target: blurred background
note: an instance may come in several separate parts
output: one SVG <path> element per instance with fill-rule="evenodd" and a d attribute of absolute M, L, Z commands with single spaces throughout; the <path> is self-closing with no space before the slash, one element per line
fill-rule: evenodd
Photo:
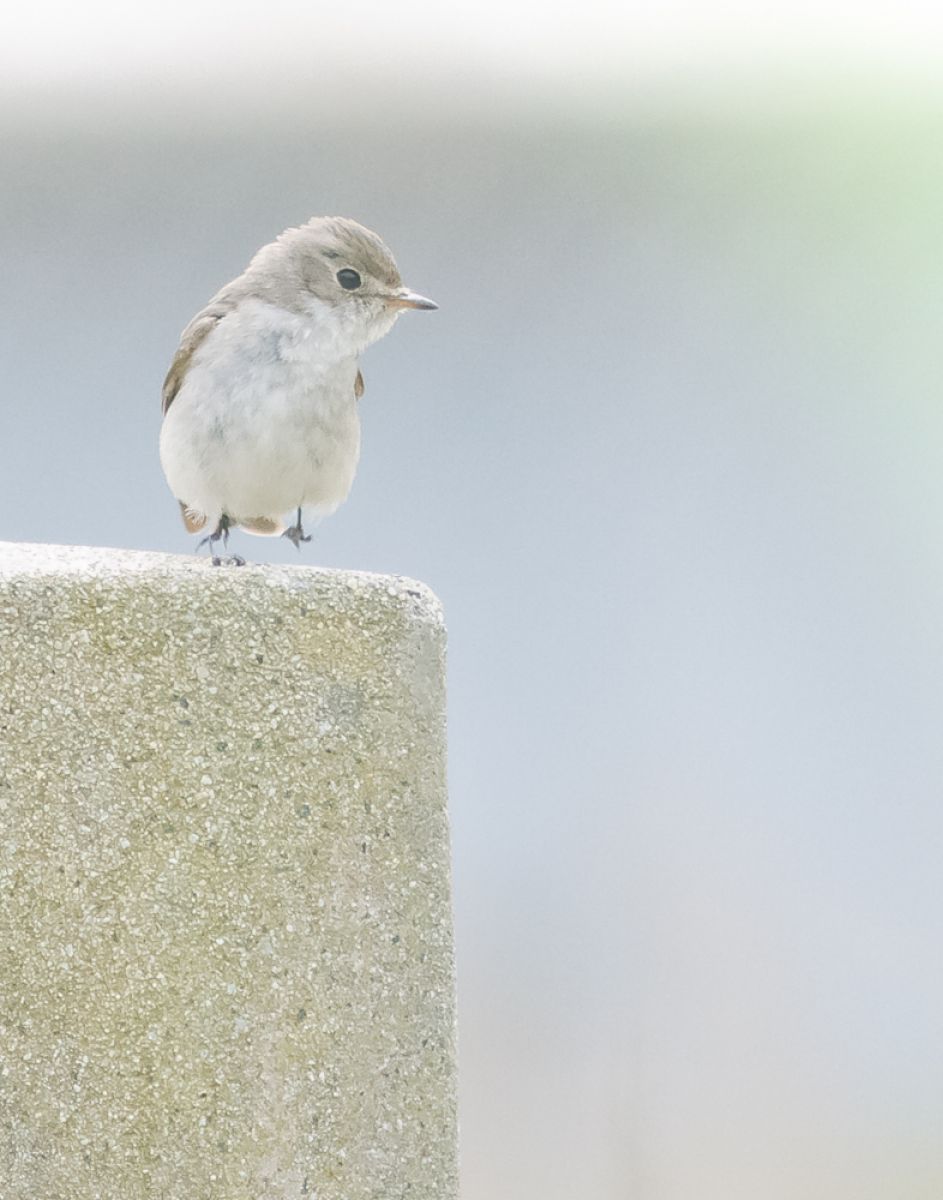
<path fill-rule="evenodd" d="M 317 213 L 354 215 L 391 244 L 407 284 L 439 300 L 438 314 L 409 314 L 365 358 L 364 453 L 351 500 L 319 529 L 302 562 L 419 576 L 442 596 L 450 629 L 450 761 L 460 1005 L 463 1200 L 862 1200 L 943 1196 L 943 337 L 943 10 L 937 5 L 865 2 L 476 4 L 87 3 L 34 3 L 7 17 L 0 55 L 0 351 L 0 537 L 191 552 L 157 460 L 160 385 L 183 325 L 264 241 Z M 236 548 L 257 561 L 300 561 L 289 543 L 242 537 Z"/>

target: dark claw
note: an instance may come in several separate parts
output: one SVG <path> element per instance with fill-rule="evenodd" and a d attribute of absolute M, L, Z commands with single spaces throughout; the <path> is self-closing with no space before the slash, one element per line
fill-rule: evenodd
<path fill-rule="evenodd" d="M 304 534 L 303 529 L 298 526 L 292 526 L 284 531 L 282 536 L 287 538 L 300 550 L 301 543 L 307 543 L 311 541 L 311 536 Z"/>
<path fill-rule="evenodd" d="M 228 548 L 229 535 L 231 524 L 231 520 L 225 513 L 221 518 L 215 530 L 200 541 L 197 547 L 197 552 L 205 546 L 209 546 L 211 557 L 211 563 L 215 568 L 222 565 L 245 566 L 245 561 L 241 556 L 235 555 L 224 559 L 218 555 L 217 550 L 218 543 L 222 541 L 224 547 Z"/>
<path fill-rule="evenodd" d="M 288 538 L 300 552 L 300 547 L 301 543 L 307 543 L 311 541 L 311 536 L 304 533 L 301 521 L 301 507 L 297 509 L 296 524 L 285 530 L 282 536 Z"/>

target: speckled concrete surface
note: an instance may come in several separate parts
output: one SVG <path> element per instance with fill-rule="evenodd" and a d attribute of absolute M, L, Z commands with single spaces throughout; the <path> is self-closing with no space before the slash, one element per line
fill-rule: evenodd
<path fill-rule="evenodd" d="M 0 1195 L 5 1200 L 400 1200 L 446 1200 L 456 1194 L 453 980 L 444 763 L 443 627 L 438 603 L 427 589 L 404 579 L 271 566 L 215 569 L 197 559 L 122 551 L 0 544 Z"/>

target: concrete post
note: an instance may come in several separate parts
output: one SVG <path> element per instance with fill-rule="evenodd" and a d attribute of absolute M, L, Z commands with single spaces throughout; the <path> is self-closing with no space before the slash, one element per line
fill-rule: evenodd
<path fill-rule="evenodd" d="M 456 1195 L 455 1065 L 444 737 L 443 626 L 436 598 L 421 585 L 397 578 L 282 567 L 213 568 L 201 560 L 123 551 L 0 544 L 0 1196 L 7 1200 L 445 1200 Z"/>

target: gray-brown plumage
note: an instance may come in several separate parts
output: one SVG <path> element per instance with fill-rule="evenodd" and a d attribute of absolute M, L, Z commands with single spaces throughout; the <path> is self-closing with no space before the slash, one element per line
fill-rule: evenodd
<path fill-rule="evenodd" d="M 376 234 L 347 218 L 316 218 L 301 227 L 288 230 L 256 254 L 244 273 L 219 291 L 186 327 L 162 389 L 161 461 L 190 533 L 209 529 L 211 545 L 236 525 L 256 534 L 286 533 L 297 543 L 306 540 L 301 523 L 332 512 L 348 494 L 358 459 L 360 434 L 357 401 L 364 391 L 357 357 L 371 343 L 388 331 L 403 308 L 435 308 L 434 303 L 404 288 L 390 252 Z M 293 526 L 285 525 L 289 512 L 296 517 Z"/>

